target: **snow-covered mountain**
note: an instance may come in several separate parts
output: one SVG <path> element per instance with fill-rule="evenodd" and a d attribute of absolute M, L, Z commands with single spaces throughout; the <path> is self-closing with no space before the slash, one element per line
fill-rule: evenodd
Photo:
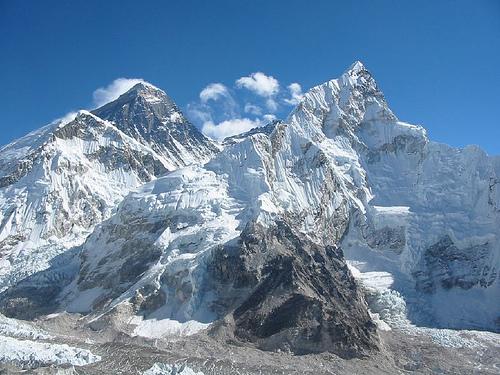
<path fill-rule="evenodd" d="M 418 324 L 444 327 L 486 329 L 498 331 L 500 327 L 500 283 L 498 274 L 500 267 L 499 221 L 500 217 L 499 158 L 487 156 L 485 152 L 475 146 L 458 149 L 430 141 L 424 128 L 399 121 L 389 108 L 374 79 L 362 64 L 357 61 L 342 77 L 311 89 L 288 119 L 290 124 L 296 123 L 311 134 L 343 173 L 353 184 L 351 192 L 358 192 L 358 201 L 351 199 L 351 210 L 349 229 L 344 233 L 341 245 L 347 257 L 364 270 L 389 272 L 394 277 L 393 288 L 405 296 L 412 321 Z"/>
<path fill-rule="evenodd" d="M 188 122 L 164 92 L 148 84 L 140 84 L 135 86 L 116 100 L 94 111 L 113 119 L 113 123 L 84 110 L 46 126 L 0 149 L 0 290 L 33 273 L 48 267 L 51 260 L 69 248 L 81 244 L 96 224 L 109 217 L 116 206 L 129 191 L 179 166 L 206 159 L 216 151 L 215 145 Z M 142 117 L 152 121 L 150 128 L 138 131 L 140 125 L 130 124 L 128 118 Z M 166 151 L 175 143 L 183 143 L 172 154 Z M 154 128 L 161 125 L 161 130 Z"/>
<path fill-rule="evenodd" d="M 165 92 L 146 82 L 137 84 L 116 100 L 105 105 L 93 111 L 95 115 L 110 122 L 127 135 L 150 147 L 157 153 L 162 156 L 167 163 L 169 170 L 195 163 L 202 163 L 208 160 L 218 149 L 211 140 L 206 137 L 188 121 L 178 107 Z"/>
<path fill-rule="evenodd" d="M 378 306 L 385 306 L 382 318 L 401 313 L 413 323 L 430 327 L 471 328 L 500 331 L 500 270 L 500 157 L 490 157 L 476 147 L 457 149 L 430 141 L 422 127 L 400 121 L 390 109 L 374 78 L 359 61 L 340 77 L 310 89 L 286 119 L 226 140 L 220 150 L 191 126 L 164 92 L 141 83 L 115 101 L 91 113 L 81 112 L 73 122 L 36 133 L 1 150 L 13 160 L 8 148 L 18 151 L 41 142 L 42 136 L 79 122 L 78 132 L 66 130 L 81 148 L 67 146 L 79 161 L 102 160 L 90 170 L 98 174 L 80 184 L 103 205 L 92 204 L 85 210 L 93 220 L 72 213 L 62 216 L 63 203 L 44 210 L 25 203 L 35 214 L 48 212 L 50 220 L 42 221 L 42 230 L 33 223 L 29 229 L 38 252 L 47 251 L 38 245 L 54 238 L 74 238 L 71 266 L 62 279 L 59 262 L 8 289 L 0 299 L 5 313 L 19 316 L 21 309 L 35 315 L 62 310 L 87 315 L 86 322 L 99 328 L 111 324 L 131 334 L 155 333 L 156 337 L 179 331 L 192 333 L 208 327 L 212 336 L 225 340 L 249 342 L 260 348 L 305 353 L 329 351 L 348 357 L 369 353 L 379 347 L 375 326 L 361 288 L 352 276 L 385 274 L 384 289 L 376 298 Z M 148 158 L 148 162 L 126 163 L 107 148 L 102 159 L 91 158 L 97 146 L 85 145 L 86 133 L 96 131 L 90 120 L 122 139 L 119 148 L 127 147 Z M 24 236 L 14 240 L 20 231 L 3 208 L 2 231 L 15 245 L 28 243 Z M 25 175 L 26 164 L 4 163 L 5 176 Z M 11 259 L 22 259 L 22 249 L 14 251 L 4 243 Z M 32 152 L 51 166 L 55 163 L 36 148 Z M 7 270 L 6 275 L 17 274 L 13 284 L 27 275 Z M 38 193 L 44 203 L 50 197 L 49 190 Z M 120 178 L 108 178 L 107 164 Z M 62 179 L 75 182 L 77 172 Z M 12 189 L 12 200 L 24 196 Z M 110 145 L 108 139 L 96 143 Z M 155 178 L 176 167 L 175 171 Z"/>
<path fill-rule="evenodd" d="M 475 146 L 458 149 L 430 141 L 424 128 L 397 121 L 375 88 L 373 79 L 364 67 L 357 63 L 343 79 L 352 80 L 353 85 L 364 97 L 364 110 L 359 104 L 342 107 L 342 100 L 338 106 L 327 106 L 324 110 L 335 113 L 341 108 L 339 116 L 325 116 L 323 126 L 326 134 L 333 130 L 332 137 L 338 144 L 347 140 L 357 156 L 366 177 L 363 185 L 368 187 L 371 196 L 363 209 L 355 212 L 341 245 L 349 258 L 362 262 L 365 270 L 387 271 L 394 275 L 394 288 L 406 297 L 412 320 L 418 324 L 443 327 L 500 330 L 500 282 L 499 275 L 500 263 L 499 222 L 500 218 L 499 157 L 488 157 L 485 152 Z M 317 88 L 321 98 L 328 98 L 331 91 L 327 84 Z M 353 93 L 351 100 L 359 94 Z"/>

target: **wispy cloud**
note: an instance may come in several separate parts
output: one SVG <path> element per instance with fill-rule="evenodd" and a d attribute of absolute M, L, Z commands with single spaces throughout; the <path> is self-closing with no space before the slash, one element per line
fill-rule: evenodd
<path fill-rule="evenodd" d="M 230 96 L 229 92 L 226 86 L 220 83 L 211 83 L 202 90 L 199 95 L 200 99 L 202 103 L 206 103 L 210 100 L 216 100 L 222 97 L 226 97 Z"/>
<path fill-rule="evenodd" d="M 250 103 L 246 103 L 244 107 L 244 112 L 247 113 L 258 116 L 262 114 L 262 109 L 258 106 Z"/>
<path fill-rule="evenodd" d="M 188 107 L 188 116 L 201 128 L 203 133 L 217 140 L 250 130 L 255 127 L 262 126 L 277 118 L 276 114 L 285 115 L 282 111 L 285 105 L 298 103 L 302 95 L 301 86 L 297 83 L 293 83 L 287 86 L 287 90 L 281 89 L 279 81 L 275 78 L 262 72 L 255 72 L 234 81 L 234 86 L 227 86 L 222 83 L 211 83 L 201 90 L 199 94 L 199 101 L 190 103 Z"/>
<path fill-rule="evenodd" d="M 59 124 L 59 126 L 62 126 L 69 123 L 75 119 L 78 113 L 77 111 L 71 111 L 58 118 L 51 121 L 51 124 Z"/>
<path fill-rule="evenodd" d="M 276 112 L 278 109 L 278 105 L 277 101 L 273 98 L 268 98 L 266 101 L 266 106 L 270 112 Z"/>
<path fill-rule="evenodd" d="M 299 103 L 303 96 L 301 85 L 297 83 L 292 83 L 287 87 L 288 89 L 290 94 L 290 98 L 284 99 L 284 102 L 290 105 L 296 105 Z"/>
<path fill-rule="evenodd" d="M 229 89 L 224 85 L 220 83 L 211 83 L 204 88 L 199 94 L 200 102 L 192 102 L 188 104 L 187 109 L 188 114 L 194 122 L 201 126 L 206 123 L 213 123 L 227 119 L 237 118 L 240 117 L 240 110 L 239 105 L 232 95 Z"/>
<path fill-rule="evenodd" d="M 117 78 L 112 83 L 107 86 L 96 89 L 93 94 L 93 101 L 94 107 L 99 107 L 112 101 L 117 99 L 121 95 L 138 83 L 145 81 L 139 78 Z"/>

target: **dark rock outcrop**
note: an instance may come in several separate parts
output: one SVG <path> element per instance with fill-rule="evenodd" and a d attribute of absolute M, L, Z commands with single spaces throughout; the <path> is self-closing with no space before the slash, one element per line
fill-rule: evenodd
<path fill-rule="evenodd" d="M 375 326 L 369 315 L 366 303 L 359 288 L 348 269 L 341 249 L 334 246 L 321 246 L 294 231 L 286 222 L 279 221 L 269 228 L 250 222 L 239 239 L 219 248 L 214 252 L 210 270 L 221 297 L 215 307 L 221 313 L 226 308 L 228 316 L 212 329 L 212 334 L 228 336 L 252 343 L 265 350 L 281 350 L 301 354 L 324 352 L 333 352 L 346 358 L 361 356 L 378 347 Z"/>

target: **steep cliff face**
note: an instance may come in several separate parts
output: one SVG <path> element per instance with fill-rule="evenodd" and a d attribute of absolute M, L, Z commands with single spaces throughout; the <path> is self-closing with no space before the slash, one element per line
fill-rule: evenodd
<path fill-rule="evenodd" d="M 168 160 L 170 170 L 196 162 L 201 163 L 208 160 L 218 149 L 213 142 L 208 139 L 194 126 L 186 119 L 178 107 L 165 92 L 147 83 L 138 83 L 127 92 L 114 101 L 103 106 L 93 111 L 95 115 L 112 123 L 121 131 L 144 144 L 148 144 L 153 150 Z"/>
<path fill-rule="evenodd" d="M 466 290 L 476 287 L 488 288 L 496 281 L 498 271 L 495 268 L 491 271 L 491 262 L 483 262 L 490 254 L 488 243 L 467 248 L 459 249 L 449 236 L 445 236 L 435 244 L 427 248 L 421 258 L 422 263 L 417 266 L 419 270 L 414 273 L 417 283 L 417 289 L 429 293 L 435 292 L 437 288 L 447 289 L 458 288 Z"/>
<path fill-rule="evenodd" d="M 362 293 L 347 267 L 341 249 L 333 245 L 322 246 L 299 234 L 286 221 L 277 221 L 269 227 L 253 223 L 248 224 L 238 239 L 215 249 L 208 269 L 215 283 L 213 289 L 217 291 L 217 308 L 224 313 L 222 321 L 214 325 L 211 332 L 216 335 L 228 336 L 255 343 L 261 348 L 268 350 L 278 350 L 300 354 L 324 352 L 333 352 L 347 358 L 368 354 L 378 346 L 375 326 L 370 317 Z"/>
<path fill-rule="evenodd" d="M 476 146 L 457 149 L 430 141 L 422 127 L 400 122 L 390 110 L 371 75 L 361 64 L 357 63 L 338 80 L 331 81 L 312 89 L 292 115 L 292 119 L 300 116 L 309 123 L 321 124 L 327 139 L 322 142 L 334 151 L 331 156 L 351 176 L 358 191 L 366 191 L 365 198 L 359 197 L 363 208 L 354 210 L 349 231 L 345 234 L 342 245 L 348 259 L 363 263 L 364 271 L 386 271 L 396 275 L 395 287 L 412 301 L 416 298 L 427 307 L 422 315 L 415 308 L 411 318 L 418 324 L 457 328 L 467 327 L 499 330 L 498 319 L 500 312 L 493 302 L 500 297 L 500 282 L 498 276 L 500 261 L 498 194 L 498 158 L 488 156 Z M 422 288 L 422 275 L 428 278 L 438 277 L 430 283 L 437 287 Z M 414 288 L 407 288 L 408 283 L 416 286 L 417 296 Z"/>

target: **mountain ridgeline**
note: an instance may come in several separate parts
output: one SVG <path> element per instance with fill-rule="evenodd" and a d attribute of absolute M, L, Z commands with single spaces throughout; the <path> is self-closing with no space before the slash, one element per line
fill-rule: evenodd
<path fill-rule="evenodd" d="M 404 318 L 419 326 L 500 331 L 500 238 L 500 160 L 473 146 L 458 149 L 430 141 L 424 128 L 400 121 L 390 109 L 372 74 L 358 61 L 340 77 L 310 89 L 287 118 L 216 144 L 192 125 L 165 92 L 147 83 L 139 83 L 119 98 L 91 112 L 81 111 L 69 120 L 55 122 L 0 149 L 0 306 L 5 315 L 29 320 L 57 312 L 82 315 L 82 324 L 105 330 L 108 326 L 126 333 L 135 332 L 146 322 L 168 321 L 191 329 L 191 335 L 202 329 L 217 340 L 300 354 L 332 352 L 346 358 L 368 355 L 381 347 L 372 305 L 368 306 L 363 285 L 353 277 L 353 268 L 361 272 L 383 272 L 391 276 L 390 292 L 404 303 Z"/>

